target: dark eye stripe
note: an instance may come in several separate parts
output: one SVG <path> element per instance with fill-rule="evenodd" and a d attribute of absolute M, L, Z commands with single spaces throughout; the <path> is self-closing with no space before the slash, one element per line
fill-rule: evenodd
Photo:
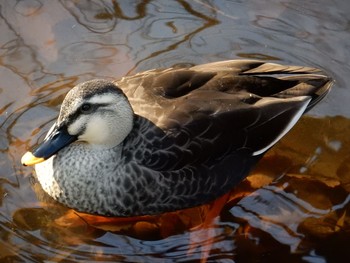
<path fill-rule="evenodd" d="M 100 108 L 106 107 L 110 105 L 110 104 L 105 103 L 101 103 L 95 104 L 89 103 L 87 102 L 82 104 L 79 109 L 80 113 L 85 114 L 89 114 L 93 112 L 98 110 Z"/>
<path fill-rule="evenodd" d="M 66 121 L 66 125 L 68 126 L 78 119 L 79 117 L 80 116 L 85 114 L 86 115 L 96 111 L 100 108 L 108 106 L 110 104 L 104 103 L 95 104 L 89 103 L 83 103 L 76 111 L 68 116 L 67 115 Z M 90 109 L 85 111 L 81 108 L 85 106 L 83 105 L 90 105 Z"/>

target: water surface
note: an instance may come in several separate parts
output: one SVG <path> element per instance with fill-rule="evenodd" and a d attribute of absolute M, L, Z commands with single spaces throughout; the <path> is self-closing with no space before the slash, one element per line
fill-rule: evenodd
<path fill-rule="evenodd" d="M 350 2 L 344 0 L 294 1 L 206 1 L 202 0 L 152 1 L 97 1 L 87 0 L 67 1 L 20 0 L 0 2 L 0 227 L 0 260 L 6 262 L 40 262 L 46 260 L 52 262 L 100 261 L 125 262 L 198 262 L 205 259 L 209 262 L 341 262 L 349 261 L 350 221 L 349 216 L 350 166 L 349 139 L 350 123 L 350 94 L 348 84 L 350 80 L 350 41 Z M 239 185 L 212 224 L 199 228 L 211 206 L 207 206 L 152 218 L 144 218 L 130 222 L 106 222 L 79 215 L 49 202 L 38 191 L 31 174 L 32 170 L 21 166 L 20 156 L 41 138 L 57 115 L 60 104 L 66 92 L 77 83 L 96 77 L 115 78 L 153 68 L 196 64 L 235 58 L 255 58 L 281 63 L 321 67 L 337 81 L 329 96 L 306 117 L 277 145 L 269 152 L 249 178 Z"/>

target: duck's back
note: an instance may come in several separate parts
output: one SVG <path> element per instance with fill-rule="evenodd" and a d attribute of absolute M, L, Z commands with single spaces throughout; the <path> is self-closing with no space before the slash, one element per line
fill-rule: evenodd
<path fill-rule="evenodd" d="M 259 155 L 267 150 L 291 128 L 303 113 L 315 105 L 328 91 L 332 83 L 331 79 L 321 73 L 318 69 L 306 67 L 286 66 L 251 60 L 233 60 L 212 63 L 186 68 L 154 70 L 123 78 L 116 83 L 126 94 L 136 114 L 148 120 L 167 134 L 177 138 L 177 144 L 189 148 L 192 142 L 200 145 L 197 151 L 214 159 L 221 156 L 222 152 L 243 149 L 255 155 Z"/>

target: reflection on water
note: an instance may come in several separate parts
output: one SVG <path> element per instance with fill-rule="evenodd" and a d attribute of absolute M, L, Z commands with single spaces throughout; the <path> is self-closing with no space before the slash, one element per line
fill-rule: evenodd
<path fill-rule="evenodd" d="M 350 127 L 348 102 L 350 98 L 347 85 L 350 80 L 348 61 L 350 57 L 348 41 L 350 37 L 348 12 L 350 4 L 345 0 L 327 1 L 214 1 L 199 0 L 191 1 L 126 1 L 106 0 L 50 1 L 28 0 L 24 1 L 3 1 L 0 5 L 0 203 L 0 260 L 5 262 L 22 261 L 77 261 L 81 260 L 123 262 L 198 262 L 206 258 L 210 262 L 281 262 L 346 262 L 350 255 L 346 249 L 349 242 L 350 140 L 347 135 Z M 97 77 L 113 78 L 151 68 L 187 64 L 196 64 L 231 58 L 254 58 L 282 61 L 286 63 L 316 66 L 323 68 L 335 78 L 338 84 L 325 101 L 312 112 L 323 118 L 306 117 L 275 147 L 269 152 L 249 178 L 243 182 L 228 196 L 215 204 L 154 217 L 144 217 L 127 220 L 92 217 L 66 209 L 51 201 L 40 189 L 30 175 L 31 169 L 22 167 L 19 162 L 20 156 L 43 135 L 55 118 L 64 94 L 78 82 Z M 213 212 L 221 208 L 220 216 Z M 214 216 L 214 221 L 207 220 Z"/>

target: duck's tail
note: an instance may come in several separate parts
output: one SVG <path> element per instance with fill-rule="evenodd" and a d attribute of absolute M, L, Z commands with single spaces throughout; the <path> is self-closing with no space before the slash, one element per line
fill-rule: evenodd
<path fill-rule="evenodd" d="M 300 82 L 293 87 L 293 88 L 279 92 L 274 96 L 282 98 L 284 97 L 287 98 L 301 96 L 310 96 L 311 100 L 306 109 L 305 112 L 309 111 L 312 108 L 326 96 L 329 92 L 335 80 L 325 75 L 319 74 L 306 74 L 304 75 L 297 75 L 282 77 L 281 79 L 294 82 Z"/>

